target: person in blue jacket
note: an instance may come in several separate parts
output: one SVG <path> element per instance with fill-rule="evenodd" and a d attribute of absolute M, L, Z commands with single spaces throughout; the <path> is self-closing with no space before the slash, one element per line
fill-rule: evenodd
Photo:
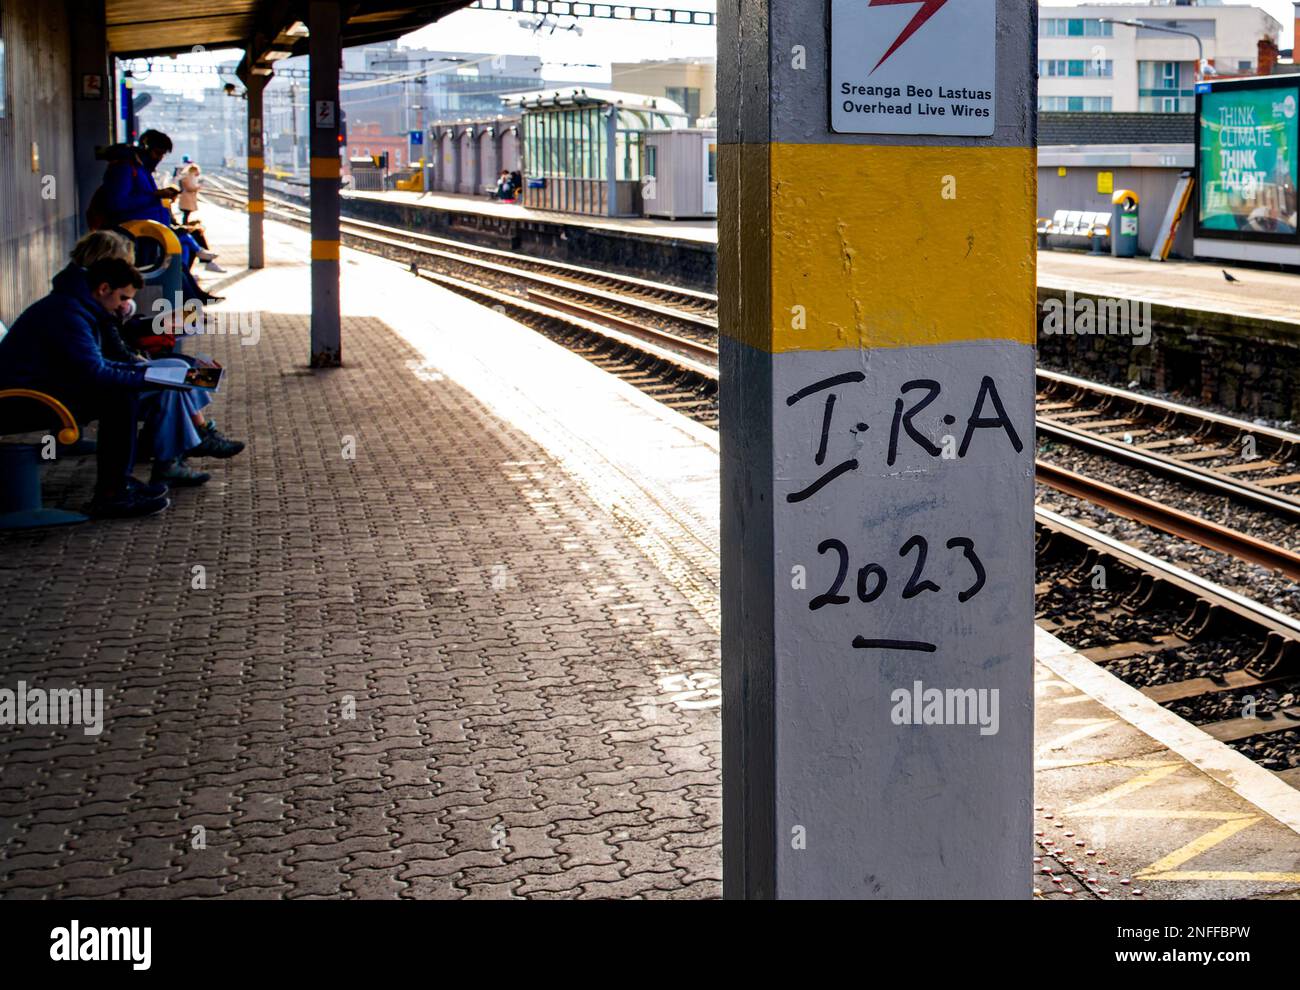
<path fill-rule="evenodd" d="M 62 400 L 80 423 L 98 418 L 97 479 L 89 514 L 100 517 L 134 517 L 160 512 L 169 505 L 167 485 L 142 483 L 133 477 L 140 396 L 146 390 L 145 365 L 105 360 L 101 348 L 101 330 L 144 283 L 132 264 L 119 258 L 105 258 L 93 264 L 84 272 L 73 264 L 54 277 L 50 293 L 27 308 L 0 341 L 0 388 L 31 388 Z"/>
<path fill-rule="evenodd" d="M 126 221 L 139 219 L 156 221 L 174 230 L 182 247 L 182 268 L 186 294 L 207 303 L 216 299 L 199 288 L 190 271 L 195 256 L 206 262 L 212 261 L 217 255 L 202 248 L 187 231 L 176 229 L 170 209 L 162 203 L 162 199 L 176 199 L 181 191 L 174 187 L 158 188 L 153 175 L 173 146 L 170 137 L 156 130 L 146 130 L 139 138 L 138 146 L 125 148 L 124 153 L 109 162 L 99 194 L 104 221 L 109 226 L 116 226 Z"/>

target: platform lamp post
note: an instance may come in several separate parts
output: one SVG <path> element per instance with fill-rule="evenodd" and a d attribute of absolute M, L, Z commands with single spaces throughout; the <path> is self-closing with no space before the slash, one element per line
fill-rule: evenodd
<path fill-rule="evenodd" d="M 1206 65 L 1202 38 L 1193 32 L 1151 24 L 1139 19 L 1124 19 L 1101 17 L 1098 22 L 1118 24 L 1189 37 L 1196 41 L 1198 52 L 1195 75 L 1195 80 L 1199 82 L 1203 75 L 1214 74 L 1212 69 Z"/>

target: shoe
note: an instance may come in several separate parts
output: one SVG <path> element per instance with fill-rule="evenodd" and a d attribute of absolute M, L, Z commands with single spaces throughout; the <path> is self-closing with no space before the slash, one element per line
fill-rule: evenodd
<path fill-rule="evenodd" d="M 200 260 L 206 263 L 212 262 L 217 256 L 217 254 L 205 249 L 200 249 L 197 253 L 196 257 Z"/>
<path fill-rule="evenodd" d="M 226 273 L 227 270 L 218 265 L 215 261 L 210 261 L 205 264 L 205 270 L 209 272 L 218 273 Z"/>
<path fill-rule="evenodd" d="M 233 457 L 242 451 L 246 447 L 243 442 L 230 440 L 220 433 L 213 424 L 207 423 L 205 429 L 201 431 L 202 442 L 197 446 L 186 452 L 185 457 L 213 457 L 221 459 Z"/>
<path fill-rule="evenodd" d="M 211 477 L 209 473 L 193 469 L 182 458 L 168 461 L 155 462 L 151 475 L 151 481 L 174 487 L 196 487 L 207 482 Z"/>
<path fill-rule="evenodd" d="M 167 498 L 149 498 L 127 488 L 112 496 L 97 494 L 88 508 L 88 515 L 97 518 L 135 518 L 151 515 L 165 510 L 171 504 Z"/>
<path fill-rule="evenodd" d="M 152 478 L 150 482 L 146 483 L 134 477 L 128 477 L 126 481 L 127 491 L 133 495 L 146 498 L 165 498 L 169 492 L 169 486 L 165 483 L 160 483 L 158 478 Z"/>

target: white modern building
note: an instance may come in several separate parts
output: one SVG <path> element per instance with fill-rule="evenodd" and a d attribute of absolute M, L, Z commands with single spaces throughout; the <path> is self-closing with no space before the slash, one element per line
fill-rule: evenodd
<path fill-rule="evenodd" d="M 1276 43 L 1282 25 L 1259 7 L 1226 5 L 1216 0 L 1124 4 L 1099 3 L 1074 6 L 1039 5 L 1039 111 L 1121 111 L 1193 113 L 1199 38 L 1205 61 L 1224 76 L 1255 73 L 1260 40 Z M 1109 21 L 1140 20 L 1151 27 L 1138 27 Z M 1192 33 L 1194 37 L 1153 29 L 1166 28 Z"/>

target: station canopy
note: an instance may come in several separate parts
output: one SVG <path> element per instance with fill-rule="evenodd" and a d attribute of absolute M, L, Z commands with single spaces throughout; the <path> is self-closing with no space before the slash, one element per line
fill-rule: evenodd
<path fill-rule="evenodd" d="M 523 93 L 501 95 L 503 105 L 524 110 L 553 110 L 592 106 L 616 106 L 619 110 L 639 115 L 656 115 L 663 118 L 662 126 L 669 127 L 678 126 L 689 117 L 680 105 L 671 99 L 626 92 L 578 87 L 556 88 Z"/>
<path fill-rule="evenodd" d="M 239 47 L 247 52 L 238 72 L 246 81 L 248 73 L 267 75 L 274 60 L 308 52 L 308 0 L 188 0 L 184 3 L 160 3 L 156 0 L 106 0 L 107 37 L 110 51 L 119 58 L 186 53 L 198 46 L 208 49 Z M 393 40 L 470 4 L 471 0 L 434 0 L 430 3 L 395 0 L 363 0 L 342 3 L 342 47 Z"/>

